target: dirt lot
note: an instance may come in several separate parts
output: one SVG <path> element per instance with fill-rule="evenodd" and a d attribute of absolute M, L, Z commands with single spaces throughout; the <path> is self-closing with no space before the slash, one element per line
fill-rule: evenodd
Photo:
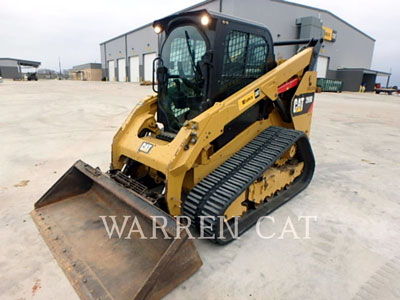
<path fill-rule="evenodd" d="M 277 233 L 273 239 L 260 239 L 254 228 L 249 231 L 239 240 L 223 247 L 217 247 L 206 241 L 195 242 L 205 265 L 197 273 L 165 298 L 170 300 L 193 299 L 400 299 L 400 163 L 400 97 L 383 95 L 349 93 L 335 94 L 324 93 L 316 96 L 311 139 L 317 162 L 317 169 L 312 183 L 305 192 L 273 213 L 275 224 L 265 219 L 260 228 L 266 235 Z M 6 81 L 0 84 L 0 135 L 2 139 L 0 150 L 0 269 L 2 273 L 0 284 L 0 300 L 42 299 L 75 300 L 77 296 L 42 239 L 29 215 L 35 201 L 79 158 L 106 171 L 110 160 L 110 147 L 113 135 L 138 100 L 151 93 L 151 88 L 125 83 L 53 81 L 21 82 Z M 294 240 L 292 234 L 285 234 L 283 240 L 279 238 L 288 215 L 294 220 L 303 215 L 318 217 L 310 225 L 310 239 L 304 239 L 304 222 L 294 222 L 300 238 Z"/>

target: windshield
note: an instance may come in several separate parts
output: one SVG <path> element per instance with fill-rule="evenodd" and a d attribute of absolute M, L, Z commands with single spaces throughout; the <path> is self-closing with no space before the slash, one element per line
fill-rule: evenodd
<path fill-rule="evenodd" d="M 161 92 L 159 96 L 159 103 L 163 111 L 168 123 L 168 129 L 172 131 L 178 131 L 185 121 L 193 118 L 201 112 L 200 105 L 204 95 L 204 79 L 199 67 L 198 63 L 206 52 L 206 43 L 203 37 L 197 29 L 193 26 L 183 26 L 177 28 L 172 31 L 162 47 L 161 57 L 164 65 L 167 70 L 166 82 L 161 83 Z"/>

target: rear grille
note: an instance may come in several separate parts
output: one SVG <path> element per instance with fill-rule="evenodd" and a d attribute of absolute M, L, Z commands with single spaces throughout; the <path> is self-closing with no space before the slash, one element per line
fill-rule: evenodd
<path fill-rule="evenodd" d="M 141 195 L 145 194 L 147 190 L 147 187 L 136 180 L 126 175 L 119 171 L 115 172 L 117 173 L 110 174 L 111 179 L 112 178 L 116 181 L 121 184 L 125 187 L 130 189 L 136 192 Z"/>
<path fill-rule="evenodd" d="M 155 137 L 161 140 L 168 141 L 166 142 L 171 142 L 176 136 L 176 134 L 167 132 L 163 132 L 159 134 Z"/>

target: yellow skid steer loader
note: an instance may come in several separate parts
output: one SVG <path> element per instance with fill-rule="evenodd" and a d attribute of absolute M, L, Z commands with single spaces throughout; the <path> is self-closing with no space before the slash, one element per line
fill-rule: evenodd
<path fill-rule="evenodd" d="M 224 245 L 251 227 L 259 217 L 268 214 L 306 188 L 314 172 L 314 158 L 309 141 L 310 128 L 316 83 L 316 74 L 314 68 L 321 44 L 321 39 L 299 40 L 273 43 L 270 32 L 262 25 L 203 10 L 176 14 L 154 22 L 153 27 L 159 38 L 159 56 L 153 61 L 153 88 L 156 94 L 141 101 L 134 109 L 114 137 L 110 169 L 105 173 L 81 161 L 76 162 L 35 205 L 32 215 L 44 239 L 79 295 L 83 299 L 160 299 L 201 267 L 202 263 L 188 230 L 179 230 L 184 225 L 191 225 L 211 241 Z M 288 60 L 276 62 L 273 47 L 286 46 L 298 47 L 297 53 Z M 120 234 L 109 234 L 108 226 L 121 228 Z M 132 220 L 132 226 L 121 226 L 128 220 Z"/>

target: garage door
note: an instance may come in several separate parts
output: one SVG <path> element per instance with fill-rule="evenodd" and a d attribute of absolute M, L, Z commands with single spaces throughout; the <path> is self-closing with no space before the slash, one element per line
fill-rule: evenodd
<path fill-rule="evenodd" d="M 317 77 L 320 78 L 326 78 L 327 71 L 328 67 L 328 61 L 329 61 L 328 57 L 319 56 L 317 60 Z"/>
<path fill-rule="evenodd" d="M 125 82 L 126 80 L 126 60 L 124 59 L 118 59 L 118 81 L 121 82 Z"/>
<path fill-rule="evenodd" d="M 145 54 L 144 57 L 144 80 L 147 81 L 152 81 L 152 77 L 153 61 L 156 57 L 156 53 L 152 53 L 148 54 Z"/>
<path fill-rule="evenodd" d="M 130 81 L 133 82 L 139 82 L 139 56 L 133 56 L 135 57 L 130 57 Z"/>
<path fill-rule="evenodd" d="M 109 81 L 115 81 L 115 64 L 113 60 L 108 62 L 108 75 Z"/>

